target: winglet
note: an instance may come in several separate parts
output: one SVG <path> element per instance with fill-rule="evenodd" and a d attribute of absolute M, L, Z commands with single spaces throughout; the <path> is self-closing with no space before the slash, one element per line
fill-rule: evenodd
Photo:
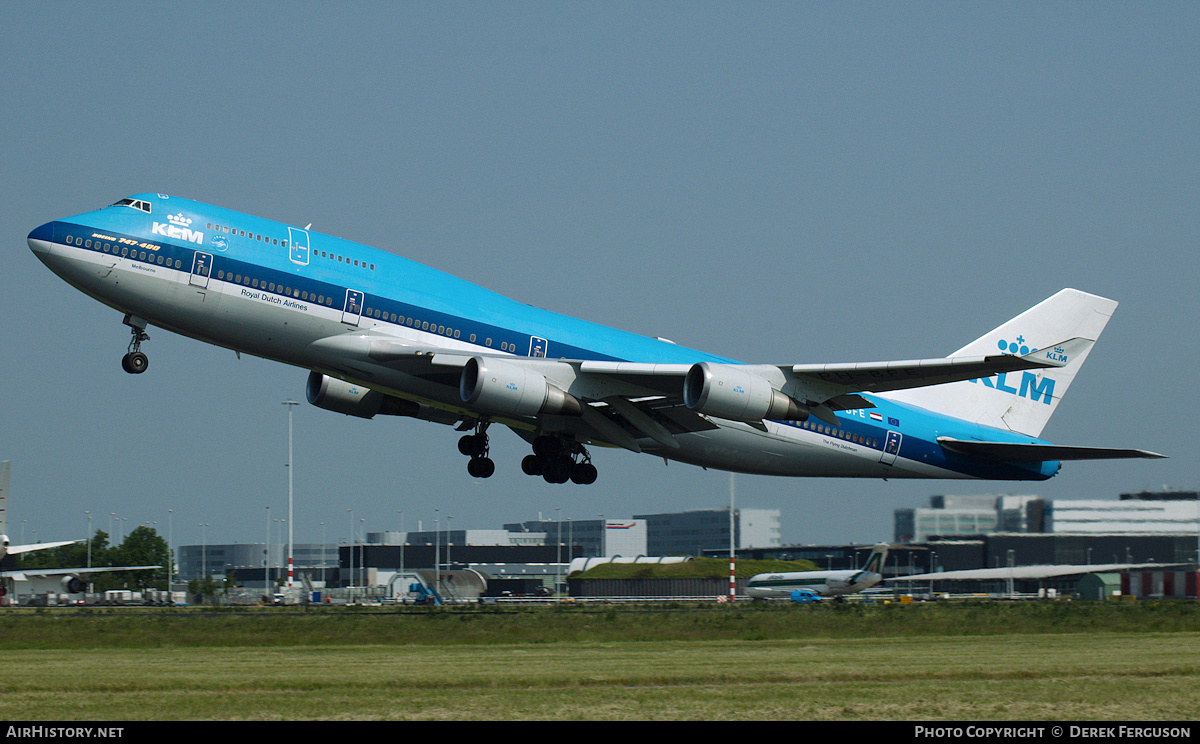
<path fill-rule="evenodd" d="M 1019 358 L 1046 367 L 1065 367 L 1075 358 L 1088 352 L 1095 343 L 1095 340 L 1076 337 L 1041 349 L 1037 349 Z"/>

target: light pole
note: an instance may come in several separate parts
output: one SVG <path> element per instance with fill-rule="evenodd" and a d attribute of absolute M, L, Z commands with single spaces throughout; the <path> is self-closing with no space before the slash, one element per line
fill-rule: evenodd
<path fill-rule="evenodd" d="M 271 594 L 270 569 L 270 559 L 271 527 L 272 523 L 269 510 L 269 505 L 265 506 L 266 518 L 266 525 L 267 529 L 266 540 L 264 544 L 264 588 L 269 599 Z"/>
<path fill-rule="evenodd" d="M 729 593 L 728 599 L 731 604 L 735 602 L 736 598 L 735 528 L 735 484 L 734 473 L 730 472 L 729 477 L 730 500 L 729 507 Z"/>
<path fill-rule="evenodd" d="M 289 590 L 293 588 L 293 468 L 292 464 L 293 444 L 292 414 L 295 406 L 300 405 L 296 402 L 289 400 L 281 404 L 288 407 L 288 518 L 288 563 L 287 586 Z"/>
<path fill-rule="evenodd" d="M 173 510 L 169 509 L 168 514 L 168 593 L 170 593 L 173 580 L 174 554 L 173 551 Z"/>
<path fill-rule="evenodd" d="M 207 550 L 206 529 L 208 525 L 206 522 L 198 525 L 202 530 L 202 578 L 207 578 L 207 571 L 206 558 Z"/>
<path fill-rule="evenodd" d="M 406 534 L 404 530 L 403 510 L 397 510 L 400 517 L 400 534 L 401 538 L 400 551 L 400 572 L 402 578 L 405 572 L 404 555 L 404 551 L 406 540 Z"/>

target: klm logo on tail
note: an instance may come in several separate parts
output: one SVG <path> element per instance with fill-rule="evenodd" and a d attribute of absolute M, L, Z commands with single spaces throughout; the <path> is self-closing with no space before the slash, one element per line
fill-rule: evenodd
<path fill-rule="evenodd" d="M 985 386 L 1002 392 L 1027 398 L 1035 402 L 1040 401 L 1047 405 L 1051 405 L 1055 383 L 1050 377 L 1044 377 L 1039 381 L 1037 375 L 1029 371 L 1022 371 L 1019 386 L 1009 384 L 1006 377 L 1008 373 L 1001 373 L 991 378 L 970 380 L 974 383 L 981 383 Z M 1016 340 L 1011 342 L 1000 340 L 997 345 L 1001 352 L 1012 355 L 1024 356 L 1039 350 L 1026 345 L 1024 336 L 1017 336 Z M 1064 355 L 1059 361 L 1067 361 Z"/>
<path fill-rule="evenodd" d="M 1051 404 L 1053 396 L 1055 380 L 1045 377 L 1039 381 L 1036 375 L 1028 371 L 1023 371 L 1019 387 L 1008 384 L 1006 377 L 1007 373 L 1001 373 L 991 378 L 978 379 L 971 381 L 1002 392 L 1028 398 L 1036 402 L 1040 401 L 1047 405 Z"/>

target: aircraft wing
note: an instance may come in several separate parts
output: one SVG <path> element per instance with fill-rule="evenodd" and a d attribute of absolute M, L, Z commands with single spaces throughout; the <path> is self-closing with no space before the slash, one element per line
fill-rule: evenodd
<path fill-rule="evenodd" d="M 162 566 L 154 565 L 152 566 L 127 566 L 80 568 L 14 569 L 0 571 L 0 577 L 11 578 L 18 580 L 26 580 L 30 578 L 44 578 L 48 577 L 70 575 L 74 576 L 108 572 L 161 569 Z"/>
<path fill-rule="evenodd" d="M 73 540 L 69 541 L 62 541 L 21 545 L 8 545 L 5 549 L 6 554 L 10 555 L 35 551 L 59 547 L 74 544 L 83 541 L 79 540 Z"/>
<path fill-rule="evenodd" d="M 1066 366 L 1070 360 L 1087 351 L 1095 344 L 1094 340 L 1075 338 L 1021 356 L 999 355 L 956 357 L 902 361 L 845 364 L 795 365 L 788 369 L 802 384 L 819 388 L 824 385 L 834 386 L 846 392 L 885 392 L 989 377 L 997 374 L 1022 370 Z"/>
<path fill-rule="evenodd" d="M 973 356 L 855 364 L 781 365 L 721 363 L 655 363 L 527 357 L 498 353 L 460 352 L 414 345 L 390 336 L 367 331 L 330 336 L 312 343 L 308 350 L 321 367 L 372 386 L 388 387 L 389 376 L 399 372 L 457 388 L 462 370 L 476 358 L 537 373 L 552 386 L 580 400 L 584 427 L 591 430 L 591 440 L 641 452 L 637 439 L 649 439 L 671 449 L 678 446 L 673 435 L 716 428 L 707 416 L 739 420 L 762 429 L 764 419 L 817 417 L 835 426 L 839 423 L 834 411 L 875 407 L 859 392 L 883 392 L 987 377 L 1004 372 L 1063 366 L 1092 347 L 1093 340 L 1076 338 L 1021 356 L 1007 355 Z M 685 405 L 685 385 L 699 367 L 705 375 L 730 378 L 729 390 L 743 382 L 773 401 L 769 406 L 742 414 Z M 499 417 L 511 426 L 529 425 L 530 416 Z M 466 419 L 479 415 L 465 401 L 459 413 Z"/>

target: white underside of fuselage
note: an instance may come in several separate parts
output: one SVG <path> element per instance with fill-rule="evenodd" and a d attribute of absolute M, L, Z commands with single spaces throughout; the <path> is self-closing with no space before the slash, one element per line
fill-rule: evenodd
<path fill-rule="evenodd" d="M 219 346 L 334 376 L 400 397 L 471 416 L 479 416 L 465 407 L 456 387 L 429 381 L 382 364 L 341 358 L 313 342 L 341 335 L 369 333 L 384 335 L 413 346 L 465 354 L 502 355 L 497 350 L 416 329 L 382 322 L 363 316 L 346 323 L 342 307 L 290 299 L 209 276 L 201 287 L 189 271 L 141 262 L 72 246 L 31 239 L 31 248 L 48 267 L 76 288 L 121 312 L 140 317 L 152 325 Z M 716 428 L 674 435 L 679 447 L 668 447 L 647 437 L 636 440 L 643 452 L 679 462 L 735 472 L 787 476 L 909 478 L 965 478 L 969 476 L 902 458 L 883 463 L 880 451 L 810 430 L 768 421 L 764 431 L 749 424 L 709 418 Z M 519 429 L 530 424 L 497 420 Z"/>

